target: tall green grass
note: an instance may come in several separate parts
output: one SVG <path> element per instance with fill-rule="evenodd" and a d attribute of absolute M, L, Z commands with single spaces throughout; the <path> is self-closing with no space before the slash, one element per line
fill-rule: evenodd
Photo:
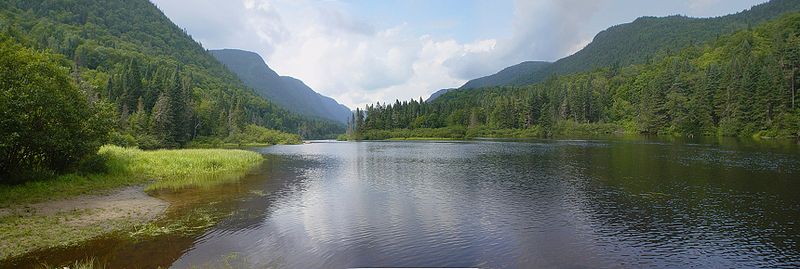
<path fill-rule="evenodd" d="M 100 148 L 98 154 L 107 158 L 108 169 L 110 174 L 125 174 L 140 177 L 154 181 L 146 189 L 176 188 L 206 186 L 237 180 L 264 159 L 260 154 L 250 151 L 231 149 L 190 149 L 145 151 L 134 148 L 125 148 L 108 145 Z"/>
<path fill-rule="evenodd" d="M 98 155 L 105 160 L 106 172 L 86 175 L 76 173 L 63 175 L 54 178 L 28 182 L 20 185 L 0 185 L 0 207 L 69 197 L 84 194 L 97 194 L 114 188 L 149 183 L 146 190 L 163 189 L 174 189 L 187 187 L 208 186 L 238 180 L 264 159 L 256 152 L 232 149 L 189 149 L 145 151 L 138 149 L 107 145 L 99 148 Z"/>

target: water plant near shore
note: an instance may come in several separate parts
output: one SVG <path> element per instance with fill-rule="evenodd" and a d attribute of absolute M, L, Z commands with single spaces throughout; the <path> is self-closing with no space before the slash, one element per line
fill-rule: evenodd
<path fill-rule="evenodd" d="M 105 160 L 105 172 L 83 175 L 74 173 L 59 176 L 53 179 L 46 179 L 28 182 L 18 185 L 0 185 L 0 207 L 60 199 L 85 194 L 100 194 L 118 187 L 150 183 L 146 189 L 151 190 L 166 188 L 172 189 L 196 186 L 208 186 L 237 180 L 260 163 L 263 157 L 255 152 L 232 149 L 191 149 L 146 151 L 135 148 L 125 148 L 111 145 L 107 145 L 100 148 L 97 154 Z"/>

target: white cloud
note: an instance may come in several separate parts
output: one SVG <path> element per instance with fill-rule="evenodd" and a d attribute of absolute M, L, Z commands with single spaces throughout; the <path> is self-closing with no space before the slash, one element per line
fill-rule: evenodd
<path fill-rule="evenodd" d="M 640 15 L 649 15 L 645 9 L 663 13 L 667 5 L 692 13 L 713 12 L 720 0 L 685 0 L 681 3 L 597 0 L 515 0 L 510 36 L 485 38 L 466 42 L 434 36 L 417 34 L 405 24 L 379 27 L 348 12 L 347 4 L 338 1 L 286 0 L 239 0 L 238 4 L 217 0 L 193 0 L 189 6 L 182 0 L 153 0 L 174 21 L 185 28 L 207 48 L 239 48 L 258 52 L 277 73 L 301 79 L 317 91 L 351 107 L 423 97 L 441 88 L 458 87 L 469 79 L 491 74 L 505 67 L 527 60 L 555 60 L 575 52 L 590 42 L 596 32 L 614 24 L 625 22 Z M 747 6 L 753 0 L 735 0 Z"/>

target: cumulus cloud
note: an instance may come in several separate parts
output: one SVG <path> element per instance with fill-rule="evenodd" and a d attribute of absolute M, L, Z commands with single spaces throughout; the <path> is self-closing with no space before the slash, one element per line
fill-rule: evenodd
<path fill-rule="evenodd" d="M 588 44 L 597 32 L 611 25 L 629 21 L 640 15 L 666 15 L 663 10 L 670 8 L 694 14 L 707 13 L 719 4 L 719 0 L 685 0 L 679 3 L 669 1 L 611 0 L 515 0 L 508 36 L 492 36 L 466 41 L 420 33 L 405 23 L 378 26 L 348 11 L 349 2 L 300 0 L 194 0 L 187 6 L 186 2 L 174 0 L 153 0 L 174 22 L 183 27 L 207 48 L 239 48 L 258 52 L 277 73 L 301 79 L 320 93 L 330 96 L 352 108 L 378 102 L 392 102 L 396 99 L 424 98 L 437 89 L 461 86 L 467 80 L 494 73 L 503 68 L 527 60 L 555 60 L 573 53 Z M 734 10 L 751 5 L 754 0 L 730 0 L 738 3 Z"/>
<path fill-rule="evenodd" d="M 587 44 L 590 37 L 583 29 L 583 25 L 598 11 L 598 7 L 605 4 L 608 0 L 587 1 L 581 0 L 542 0 L 536 1 L 516 0 L 515 5 L 512 34 L 509 38 L 497 41 L 488 49 L 469 52 L 450 59 L 445 63 L 452 71 L 453 76 L 463 79 L 469 79 L 487 75 L 505 67 L 527 60 L 541 60 L 552 61 L 570 54 L 578 50 Z"/>

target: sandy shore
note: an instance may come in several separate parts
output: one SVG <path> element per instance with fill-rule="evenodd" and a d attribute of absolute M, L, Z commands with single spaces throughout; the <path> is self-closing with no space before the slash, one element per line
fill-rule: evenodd
<path fill-rule="evenodd" d="M 148 195 L 143 191 L 143 186 L 121 188 L 106 195 L 88 195 L 62 200 L 0 208 L 0 260 L 19 255 L 41 248 L 71 245 L 110 232 L 150 221 L 155 219 L 164 213 L 168 206 L 167 202 Z"/>

